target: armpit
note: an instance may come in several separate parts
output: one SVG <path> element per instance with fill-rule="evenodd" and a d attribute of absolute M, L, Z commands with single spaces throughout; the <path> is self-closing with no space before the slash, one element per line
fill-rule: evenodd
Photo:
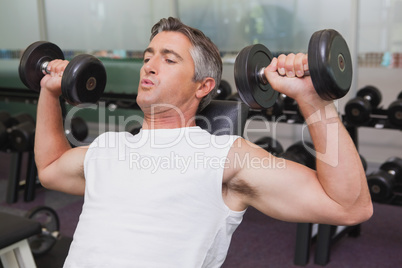
<path fill-rule="evenodd" d="M 232 191 L 238 194 L 250 197 L 254 197 L 257 196 L 257 191 L 243 180 L 237 178 L 233 178 L 227 183 L 227 187 L 229 191 Z"/>

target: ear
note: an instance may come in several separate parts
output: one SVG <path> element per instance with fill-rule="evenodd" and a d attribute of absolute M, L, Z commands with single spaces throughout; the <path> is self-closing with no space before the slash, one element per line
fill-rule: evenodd
<path fill-rule="evenodd" d="M 202 82 L 201 81 L 197 89 L 196 93 L 196 97 L 200 99 L 201 99 L 207 95 L 214 89 L 216 84 L 214 79 L 210 77 L 206 77 Z"/>

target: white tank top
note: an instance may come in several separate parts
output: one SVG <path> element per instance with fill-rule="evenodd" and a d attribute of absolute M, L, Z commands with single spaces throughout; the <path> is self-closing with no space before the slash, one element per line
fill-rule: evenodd
<path fill-rule="evenodd" d="M 172 129 L 142 130 L 134 136 L 126 132 L 120 133 L 109 132 L 101 135 L 90 145 L 85 158 L 84 167 L 86 182 L 83 210 L 64 267 L 175 267 L 220 267 L 225 259 L 232 235 L 242 220 L 244 212 L 231 211 L 225 204 L 222 197 L 222 178 L 227 155 L 231 146 L 238 136 L 215 136 L 197 127 Z"/>

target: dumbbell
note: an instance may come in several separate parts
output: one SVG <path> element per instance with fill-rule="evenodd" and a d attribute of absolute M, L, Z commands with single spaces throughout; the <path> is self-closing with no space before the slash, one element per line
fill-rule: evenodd
<path fill-rule="evenodd" d="M 65 126 L 65 133 L 68 140 L 74 140 L 74 139 L 80 142 L 82 142 L 87 138 L 89 131 L 88 126 L 84 119 L 80 117 L 76 116 L 78 117 L 73 117 L 71 120 L 70 125 Z"/>
<path fill-rule="evenodd" d="M 2 111 L 0 113 L 0 149 L 10 149 L 19 152 L 28 151 L 32 149 L 33 147 L 35 131 L 35 121 L 32 116 L 26 113 L 22 113 L 12 116 L 8 112 Z"/>
<path fill-rule="evenodd" d="M 219 100 L 225 100 L 231 93 L 231 87 L 229 83 L 225 80 L 221 80 L 221 81 L 217 89 L 217 92 L 215 96 L 214 95 L 214 99 Z"/>
<path fill-rule="evenodd" d="M 391 124 L 398 127 L 402 127 L 402 92 L 400 92 L 398 96 L 396 101 L 392 102 L 388 108 L 387 112 L 388 116 L 388 119 Z"/>
<path fill-rule="evenodd" d="M 8 134 L 7 129 L 11 127 L 14 123 L 15 125 L 15 120 L 13 120 L 11 116 L 8 112 L 4 111 L 0 111 L 0 150 L 3 150 L 7 148 L 8 142 Z"/>
<path fill-rule="evenodd" d="M 351 99 L 346 103 L 345 108 L 345 119 L 350 123 L 357 125 L 361 125 L 367 123 L 370 119 L 370 115 L 375 108 L 379 105 L 382 99 L 382 95 L 380 91 L 376 87 L 372 86 L 366 86 L 359 90 L 358 91 L 356 97 Z"/>
<path fill-rule="evenodd" d="M 133 125 L 129 125 L 126 129 L 126 132 L 128 132 L 132 134 L 133 135 L 135 135 L 139 133 L 142 127 L 141 125 L 137 124 L 131 124 Z"/>
<path fill-rule="evenodd" d="M 314 33 L 310 39 L 308 49 L 308 59 L 309 71 L 304 75 L 310 75 L 315 89 L 320 97 L 324 100 L 332 100 L 341 98 L 346 95 L 350 88 L 352 81 L 352 64 L 350 52 L 345 40 L 337 31 L 330 29 L 326 29 Z M 265 67 L 269 65 L 273 57 L 272 53 L 263 44 L 257 44 L 243 48 L 236 58 L 234 66 L 234 76 L 236 86 L 242 100 L 249 106 L 254 109 L 266 109 L 272 106 L 278 96 L 278 92 L 272 89 L 267 80 L 264 74 Z"/>
<path fill-rule="evenodd" d="M 77 56 L 72 59 L 64 70 L 61 83 L 62 95 L 67 102 L 73 105 L 77 105 L 83 103 L 96 103 L 104 91 L 106 84 L 106 71 L 101 61 L 92 55 L 83 54 Z M 64 55 L 60 48 L 54 44 L 49 42 L 39 41 L 30 45 L 24 52 L 21 58 L 19 66 L 19 75 L 22 82 L 30 89 L 39 92 L 41 79 L 47 74 L 49 74 L 47 67 L 50 61 L 57 59 L 64 60 Z"/>
<path fill-rule="evenodd" d="M 282 145 L 275 139 L 271 137 L 265 136 L 264 136 L 255 141 L 254 143 L 273 155 L 276 156 L 283 153 L 284 150 L 283 149 Z"/>
<path fill-rule="evenodd" d="M 293 161 L 306 166 L 312 169 L 315 169 L 316 167 L 315 155 L 308 151 L 307 147 L 314 149 L 314 145 L 312 143 L 304 141 L 300 141 L 293 144 L 287 148 L 285 152 L 279 155 L 279 157 L 289 160 Z"/>
<path fill-rule="evenodd" d="M 35 121 L 32 116 L 26 113 L 21 113 L 12 117 L 16 120 L 17 124 L 12 126 L 8 131 L 8 136 L 9 148 L 14 151 L 20 152 L 24 152 L 33 150 L 34 145 L 35 129 Z"/>
<path fill-rule="evenodd" d="M 379 170 L 367 176 L 367 180 L 371 196 L 373 201 L 377 202 L 381 202 L 385 203 L 391 201 L 393 195 L 393 191 L 397 182 L 402 183 L 402 159 L 398 157 L 391 157 L 385 162 L 380 166 Z"/>
<path fill-rule="evenodd" d="M 276 118 L 283 114 L 283 111 L 285 107 L 285 101 L 284 103 L 285 97 L 285 95 L 283 94 L 279 94 L 275 101 L 275 103 L 270 107 L 265 110 L 265 114 L 268 118 L 272 118 L 272 117 Z"/>
<path fill-rule="evenodd" d="M 18 123 L 17 119 L 11 116 L 8 112 L 4 111 L 0 111 L 0 121 L 6 128 L 10 128 L 12 126 L 18 124 Z"/>

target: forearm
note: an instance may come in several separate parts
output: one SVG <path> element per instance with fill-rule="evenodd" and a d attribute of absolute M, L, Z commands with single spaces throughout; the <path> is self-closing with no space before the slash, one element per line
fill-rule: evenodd
<path fill-rule="evenodd" d="M 370 199 L 365 174 L 360 158 L 352 139 L 339 118 L 335 105 L 331 102 L 326 102 L 321 100 L 319 101 L 304 102 L 298 103 L 306 120 L 313 143 L 315 147 L 317 160 L 316 161 L 317 176 L 326 194 L 333 200 L 342 206 L 346 208 L 352 207 L 357 204 L 370 204 Z"/>
<path fill-rule="evenodd" d="M 46 90 L 42 90 L 39 99 L 37 107 L 37 118 L 35 140 L 35 158 L 37 167 L 39 172 L 57 159 L 65 152 L 71 148 L 70 144 L 66 138 L 63 125 L 63 121 L 60 103 L 58 98 L 53 95 Z"/>

